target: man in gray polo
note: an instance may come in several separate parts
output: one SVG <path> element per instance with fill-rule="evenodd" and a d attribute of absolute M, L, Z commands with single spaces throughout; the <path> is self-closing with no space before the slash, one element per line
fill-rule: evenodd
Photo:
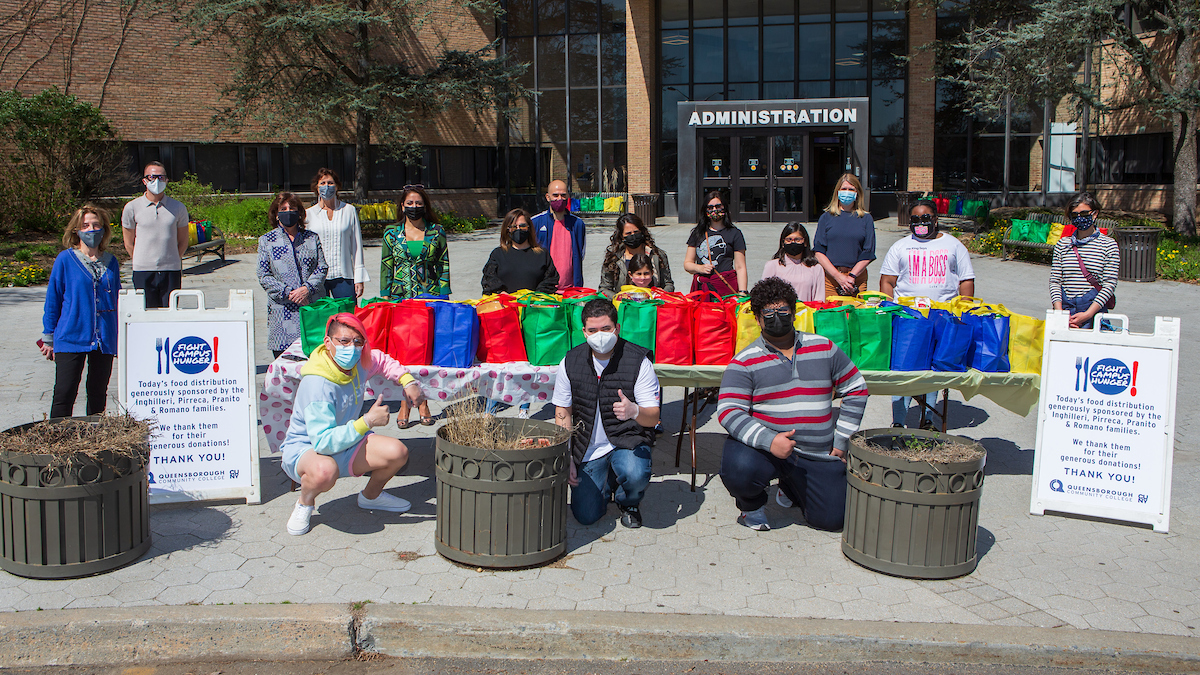
<path fill-rule="evenodd" d="M 171 291 L 182 288 L 182 257 L 189 244 L 188 215 L 186 207 L 177 200 L 165 195 L 168 180 L 164 165 L 154 160 L 144 167 L 142 181 L 146 188 L 144 194 L 125 205 L 122 215 L 124 245 L 132 260 L 134 287 L 144 291 L 146 309 L 167 307 Z"/>

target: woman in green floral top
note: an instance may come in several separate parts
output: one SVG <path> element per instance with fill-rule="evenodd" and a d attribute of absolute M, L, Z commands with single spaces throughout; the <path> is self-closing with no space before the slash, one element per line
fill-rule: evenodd
<path fill-rule="evenodd" d="M 442 295 L 448 296 L 451 292 L 448 247 L 444 229 L 438 223 L 438 219 L 423 186 L 405 186 L 401 202 L 405 222 L 385 231 L 382 242 L 381 295 L 392 300 L 410 298 L 423 294 Z"/>

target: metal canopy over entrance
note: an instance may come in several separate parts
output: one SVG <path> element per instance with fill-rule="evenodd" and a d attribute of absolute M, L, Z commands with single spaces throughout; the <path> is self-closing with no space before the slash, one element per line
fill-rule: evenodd
<path fill-rule="evenodd" d="M 734 222 L 808 220 L 814 218 L 832 193 L 837 176 L 847 171 L 864 176 L 868 136 L 868 98 L 679 103 L 679 215 L 681 222 L 696 222 L 704 193 L 717 188 L 726 196 Z"/>

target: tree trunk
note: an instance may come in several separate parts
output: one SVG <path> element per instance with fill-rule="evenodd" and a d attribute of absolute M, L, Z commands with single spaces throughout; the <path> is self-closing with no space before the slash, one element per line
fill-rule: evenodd
<path fill-rule="evenodd" d="M 355 163 L 354 179 L 355 187 L 355 199 L 360 203 L 365 203 L 369 186 L 370 146 L 371 117 L 366 111 L 358 110 L 356 117 Z"/>
<path fill-rule="evenodd" d="M 1188 113 L 1175 113 L 1173 123 L 1174 157 L 1173 224 L 1176 231 L 1181 234 L 1196 235 L 1197 195 L 1197 141 L 1199 109 L 1194 108 Z"/>

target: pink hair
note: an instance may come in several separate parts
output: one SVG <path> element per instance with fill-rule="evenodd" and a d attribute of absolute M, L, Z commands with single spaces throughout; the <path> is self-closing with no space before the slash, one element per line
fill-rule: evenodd
<path fill-rule="evenodd" d="M 344 312 L 330 316 L 327 321 L 326 330 L 326 336 L 330 335 L 333 324 L 340 324 L 358 332 L 364 341 L 364 353 L 369 353 L 371 346 L 366 327 L 358 317 L 351 313 Z"/>

